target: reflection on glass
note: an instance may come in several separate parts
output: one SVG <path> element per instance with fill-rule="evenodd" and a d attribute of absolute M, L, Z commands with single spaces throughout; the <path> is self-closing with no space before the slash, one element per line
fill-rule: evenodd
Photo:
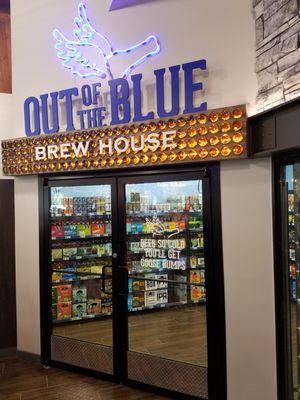
<path fill-rule="evenodd" d="M 70 337 L 96 343 L 112 345 L 112 327 L 111 318 L 107 318 L 112 312 L 112 296 L 109 289 L 112 283 L 105 279 L 105 294 L 102 285 L 102 276 L 104 269 L 111 265 L 112 248 L 111 197 L 111 189 L 109 184 L 100 186 L 51 187 L 50 219 L 51 229 L 51 253 L 50 258 L 52 274 L 52 310 L 53 334 L 63 336 Z M 81 324 L 85 320 L 89 320 L 89 324 Z"/>
<path fill-rule="evenodd" d="M 128 286 L 129 292 L 128 300 L 129 318 L 129 350 L 136 351 L 166 358 L 206 366 L 207 362 L 205 287 L 205 273 L 202 194 L 202 181 L 196 181 L 142 183 L 142 184 L 126 184 L 126 204 L 127 264 L 129 276 Z"/>

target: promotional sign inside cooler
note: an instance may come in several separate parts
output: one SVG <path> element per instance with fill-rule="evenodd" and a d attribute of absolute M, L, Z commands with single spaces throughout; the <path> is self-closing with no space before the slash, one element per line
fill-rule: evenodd
<path fill-rule="evenodd" d="M 155 274 L 145 274 L 144 277 L 150 280 L 146 280 L 145 283 L 145 290 L 147 291 L 152 290 L 156 290 L 157 288 L 157 283 L 156 279 L 157 279 Z"/>
<path fill-rule="evenodd" d="M 155 277 L 159 282 L 157 282 L 157 289 L 161 289 L 166 288 L 168 287 L 168 283 L 166 282 L 162 282 L 168 280 L 168 275 L 166 274 L 156 274 Z"/>
<path fill-rule="evenodd" d="M 164 304 L 168 303 L 168 290 L 164 289 L 162 290 L 157 290 L 156 293 L 156 300 L 157 304 Z"/>
<path fill-rule="evenodd" d="M 146 291 L 145 294 L 145 306 L 148 307 L 155 306 L 157 303 L 157 299 L 156 292 L 155 290 L 153 291 Z"/>

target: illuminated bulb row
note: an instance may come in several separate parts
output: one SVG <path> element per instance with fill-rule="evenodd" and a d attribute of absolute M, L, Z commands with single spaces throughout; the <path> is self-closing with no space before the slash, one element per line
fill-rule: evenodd
<path fill-rule="evenodd" d="M 77 141 L 84 141 L 88 140 L 114 136 L 135 134 L 149 132 L 161 131 L 167 129 L 189 127 L 193 127 L 197 124 L 203 125 L 197 129 L 199 134 L 223 132 L 229 132 L 231 128 L 229 120 L 233 118 L 232 130 L 237 131 L 243 128 L 243 123 L 239 120 L 244 116 L 244 112 L 243 108 L 238 107 L 234 109 L 225 109 L 219 112 L 214 111 L 210 113 L 203 113 L 199 115 L 193 115 L 185 117 L 181 117 L 177 119 L 163 120 L 156 122 L 143 123 L 139 125 L 135 125 L 119 127 L 67 133 L 31 138 L 26 138 L 19 140 L 4 141 L 2 144 L 2 149 L 9 149 L 13 148 L 17 149 L 31 146 L 51 144 L 56 144 Z M 189 133 L 193 135 L 193 130 Z"/>
<path fill-rule="evenodd" d="M 238 120 L 234 122 L 231 127 L 230 122 L 224 122 L 219 126 L 218 124 L 214 123 L 208 126 L 191 127 L 186 130 L 181 128 L 177 130 L 176 135 L 180 139 L 184 138 L 188 135 L 190 137 L 194 137 L 197 135 L 205 135 L 209 133 L 214 134 L 221 133 L 229 133 L 232 129 L 235 133 L 232 140 L 237 143 L 243 140 L 238 138 L 241 136 L 237 134 L 243 127 L 243 122 Z M 83 139 L 87 139 L 86 134 L 70 134 L 70 136 L 66 135 L 60 135 L 49 137 L 45 136 L 41 138 L 33 139 L 35 145 L 43 145 L 55 143 L 60 143 L 65 142 L 69 139 L 71 141 L 79 141 Z M 22 145 L 20 147 L 20 141 L 14 141 L 15 146 L 7 150 L 3 151 L 3 157 L 7 156 L 18 157 L 21 155 L 33 154 L 35 148 L 31 147 L 27 148 Z M 93 140 L 91 143 L 91 148 L 97 148 L 98 144 L 97 140 Z M 220 141 L 224 144 L 226 144 L 226 135 L 223 135 Z M 103 131 L 104 134 L 98 135 L 98 137 L 113 136 Z M 135 138 L 135 142 L 138 144 L 139 138 L 138 134 Z M 108 129 L 108 131 L 114 133 L 117 129 L 114 130 Z M 119 129 L 120 133 L 122 131 Z"/>
<path fill-rule="evenodd" d="M 194 138 L 187 140 L 181 139 L 173 146 L 181 150 L 188 148 L 193 149 L 198 146 L 202 147 L 211 146 L 215 146 L 219 144 L 226 145 L 233 141 L 234 143 L 238 143 L 243 142 L 244 138 L 243 134 L 239 132 L 231 136 L 228 134 L 224 134 L 219 138 L 218 136 L 214 135 L 209 138 L 203 137 L 198 140 Z M 29 155 L 25 157 L 7 158 L 3 158 L 3 165 L 11 165 L 26 164 L 34 161 L 32 155 Z M 148 161 L 144 161 L 148 156 L 144 153 L 151 153 L 146 145 L 142 151 L 137 151 L 135 152 L 130 149 L 126 149 L 126 155 L 135 154 L 137 155 L 142 153 L 141 159 L 143 163 Z M 99 157 L 98 151 L 96 149 L 92 152 L 88 152 L 87 156 L 87 160 Z M 71 157 L 73 161 L 71 160 L 72 166 L 76 163 L 75 158 L 76 158 L 74 153 L 72 153 Z M 160 146 L 158 150 L 163 151 L 166 149 Z M 101 155 L 102 159 L 106 154 L 105 153 Z M 79 159 L 83 158 L 81 153 Z M 51 156 L 50 161 L 54 159 Z"/>
<path fill-rule="evenodd" d="M 244 147 L 239 144 L 232 147 L 224 146 L 220 149 L 216 147 L 212 147 L 209 149 L 201 149 L 197 151 L 194 149 L 187 151 L 182 150 L 177 153 L 173 151 L 168 154 L 161 152 L 156 154 L 154 153 L 149 156 L 145 154 L 141 155 L 135 155 L 131 157 L 127 156 L 119 157 L 110 157 L 99 160 L 87 160 L 43 163 L 36 163 L 8 168 L 6 165 L 3 169 L 4 173 L 39 173 L 55 171 L 62 171 L 77 170 L 93 168 L 120 166 L 125 166 L 152 163 L 162 163 L 166 161 L 183 161 L 187 159 L 194 160 L 197 158 L 204 159 L 209 158 L 215 158 L 219 156 L 227 157 L 231 154 L 237 156 L 241 155 L 244 151 Z"/>

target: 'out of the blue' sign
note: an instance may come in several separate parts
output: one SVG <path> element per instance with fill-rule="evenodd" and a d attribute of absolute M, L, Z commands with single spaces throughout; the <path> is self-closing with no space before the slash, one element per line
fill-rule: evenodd
<path fill-rule="evenodd" d="M 199 70 L 206 70 L 206 60 L 200 60 L 192 62 L 169 67 L 171 78 L 171 109 L 166 112 L 165 99 L 165 68 L 154 71 L 156 82 L 156 110 L 143 115 L 142 108 L 142 91 L 141 86 L 142 74 L 131 75 L 130 80 L 122 78 L 111 80 L 108 83 L 110 90 L 110 126 L 132 122 L 139 122 L 155 118 L 173 117 L 179 114 L 180 105 L 179 78 L 179 73 L 182 67 L 184 75 L 184 96 L 185 102 L 183 114 L 200 112 L 207 109 L 207 102 L 194 105 L 194 93 L 203 90 L 203 84 L 194 82 L 194 71 Z M 80 92 L 78 88 L 71 88 L 48 94 L 43 94 L 38 97 L 28 97 L 24 103 L 25 130 L 27 136 L 35 136 L 41 133 L 52 134 L 60 131 L 59 108 L 59 100 L 63 100 L 65 104 L 66 120 L 66 131 L 74 130 L 73 100 L 81 95 L 82 105 L 89 108 L 77 111 L 77 117 L 80 123 L 80 129 L 101 127 L 106 116 L 106 106 L 98 107 L 101 83 L 90 84 L 83 85 Z M 132 87 L 132 95 L 129 93 Z M 130 113 L 133 108 L 133 115 Z"/>

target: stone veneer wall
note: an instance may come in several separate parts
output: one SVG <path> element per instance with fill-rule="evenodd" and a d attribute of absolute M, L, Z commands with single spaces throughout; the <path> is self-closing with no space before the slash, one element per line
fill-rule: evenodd
<path fill-rule="evenodd" d="M 300 44 L 299 40 L 300 24 L 300 0 L 253 0 L 253 8 L 255 21 L 256 35 L 256 70 L 258 82 L 258 87 L 257 106 L 260 111 L 274 106 L 300 96 Z"/>

